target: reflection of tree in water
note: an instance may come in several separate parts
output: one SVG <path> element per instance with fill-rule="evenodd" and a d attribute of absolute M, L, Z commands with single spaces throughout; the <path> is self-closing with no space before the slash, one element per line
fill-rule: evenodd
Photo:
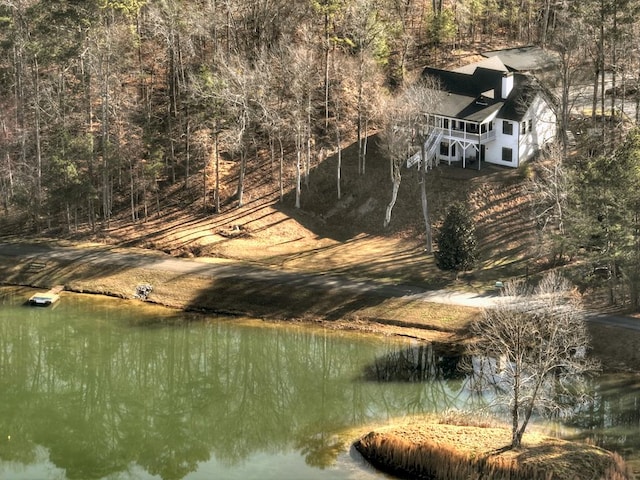
<path fill-rule="evenodd" d="M 484 398 L 473 390 L 470 385 L 472 378 L 465 375 L 464 366 L 468 360 L 466 356 L 451 346 L 434 343 L 417 345 L 407 348 L 393 350 L 364 367 L 361 378 L 367 382 L 375 382 L 383 385 L 391 383 L 417 386 L 405 394 L 405 414 L 419 414 L 425 412 L 443 412 L 450 409 L 484 408 L 485 404 Z"/>
<path fill-rule="evenodd" d="M 41 464 L 43 453 L 71 479 L 89 479 L 114 476 L 138 466 L 163 479 L 180 479 L 199 468 L 199 464 L 213 458 L 222 465 L 235 467 L 259 453 L 276 454 L 298 450 L 310 466 L 322 468 L 331 465 L 342 448 L 335 434 L 348 427 L 408 413 L 438 412 L 468 404 L 470 395 L 459 369 L 460 357 L 436 345 L 416 345 L 407 349 L 407 344 L 358 341 L 329 333 L 320 333 L 301 328 L 240 328 L 230 323 L 129 328 L 112 310 L 107 320 L 100 320 L 93 311 L 89 320 L 69 316 L 64 303 L 55 311 L 22 321 L 2 321 L 8 309 L 0 310 L 0 433 L 12 435 L 10 442 L 0 444 L 0 460 L 20 465 Z"/>
<path fill-rule="evenodd" d="M 331 433 L 326 431 L 324 425 L 318 425 L 316 429 L 312 429 L 318 433 L 306 432 L 302 432 L 296 440 L 295 446 L 305 457 L 305 462 L 311 466 L 323 469 L 333 464 L 338 456 L 344 449 L 344 442 L 340 441 Z"/>
<path fill-rule="evenodd" d="M 636 376 L 630 375 L 618 375 L 614 376 L 604 376 L 593 384 L 593 399 L 585 406 L 581 407 L 577 414 L 568 421 L 570 425 L 578 427 L 581 431 L 574 435 L 574 439 L 587 440 L 598 446 L 625 454 L 634 453 L 637 457 L 640 450 L 640 382 Z"/>
<path fill-rule="evenodd" d="M 151 474 L 159 476 L 165 480 L 179 480 L 191 472 L 196 471 L 200 462 L 207 461 L 210 457 L 210 445 L 203 441 L 201 433 L 193 430 L 197 426 L 191 425 L 190 418 L 185 418 L 185 423 L 175 416 L 164 418 L 158 418 L 158 428 L 146 435 L 137 453 L 137 463 Z M 171 440 L 167 442 L 167 435 L 170 431 Z"/>
<path fill-rule="evenodd" d="M 459 367 L 464 357 L 461 353 L 453 351 L 449 348 L 435 343 L 418 345 L 405 349 L 391 352 L 382 358 L 377 358 L 375 362 L 367 366 L 362 374 L 365 380 L 384 382 L 423 382 L 427 381 L 460 379 L 465 376 L 463 370 Z"/>
<path fill-rule="evenodd" d="M 100 478 L 124 472 L 137 465 L 164 479 L 180 479 L 214 456 L 217 462 L 230 467 L 243 462 L 258 452 L 276 454 L 298 449 L 310 466 L 323 467 L 332 464 L 339 446 L 334 435 L 341 429 L 377 418 L 381 411 L 390 416 L 406 412 L 407 400 L 401 393 L 353 380 L 353 372 L 383 348 L 398 350 L 401 345 L 359 342 L 306 329 L 266 329 L 238 328 L 227 323 L 150 328 L 127 328 L 112 318 L 102 324 L 92 316 L 92 320 L 41 318 L 36 322 L 0 322 L 0 432 L 14 432 L 11 448 L 0 448 L 0 459 L 24 464 L 39 463 L 37 449 L 48 451 L 50 461 L 70 478 Z"/>

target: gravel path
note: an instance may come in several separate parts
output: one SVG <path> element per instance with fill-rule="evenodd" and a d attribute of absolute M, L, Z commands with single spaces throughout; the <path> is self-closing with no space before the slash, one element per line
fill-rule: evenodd
<path fill-rule="evenodd" d="M 495 293 L 483 294 L 445 290 L 425 290 L 418 287 L 407 285 L 386 284 L 370 280 L 354 280 L 341 275 L 277 270 L 255 265 L 233 262 L 212 263 L 196 259 L 187 259 L 171 257 L 157 252 L 141 253 L 120 250 L 113 247 L 88 247 L 79 248 L 58 246 L 45 243 L 0 243 L 0 255 L 15 258 L 22 262 L 35 261 L 42 261 L 44 256 L 48 259 L 108 265 L 120 265 L 186 274 L 190 274 L 220 278 L 237 278 L 269 280 L 282 285 L 310 288 L 321 285 L 384 297 L 414 297 L 422 299 L 426 302 L 481 308 L 491 307 L 500 297 Z M 594 313 L 587 316 L 587 320 L 606 325 L 640 331 L 640 319 L 618 315 L 598 314 Z"/>

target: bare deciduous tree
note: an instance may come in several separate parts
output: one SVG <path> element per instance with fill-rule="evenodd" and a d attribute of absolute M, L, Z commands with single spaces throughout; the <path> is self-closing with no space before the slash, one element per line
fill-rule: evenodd
<path fill-rule="evenodd" d="M 388 227 L 391 221 L 392 212 L 396 202 L 399 189 L 401 182 L 401 172 L 402 166 L 406 160 L 410 151 L 411 141 L 411 133 L 406 123 L 406 118 L 405 111 L 406 105 L 401 97 L 397 97 L 389 101 L 387 105 L 383 107 L 383 128 L 380 134 L 379 138 L 381 149 L 389 160 L 390 164 L 390 175 L 392 183 L 392 194 L 390 202 L 386 209 L 384 221 L 384 228 Z"/>
<path fill-rule="evenodd" d="M 563 147 L 558 144 L 553 144 L 541 161 L 535 164 L 535 174 L 529 178 L 524 187 L 525 193 L 529 198 L 532 209 L 531 215 L 541 237 L 540 247 L 547 248 L 551 243 L 551 251 L 554 257 L 554 261 L 561 261 L 566 253 L 564 248 L 565 238 L 565 218 L 567 214 L 568 200 L 570 185 L 569 173 L 565 167 L 563 159 Z"/>
<path fill-rule="evenodd" d="M 571 415 L 575 407 L 588 398 L 582 381 L 598 366 L 588 356 L 589 341 L 582 308 L 568 281 L 558 274 L 552 273 L 545 276 L 534 289 L 523 282 L 515 282 L 506 285 L 500 303 L 494 308 L 485 310 L 482 316 L 472 324 L 471 330 L 476 339 L 471 348 L 474 360 L 471 365 L 476 387 L 484 389 L 490 388 L 495 390 L 495 404 L 508 408 L 512 425 L 511 448 L 518 448 L 533 413 Z"/>
<path fill-rule="evenodd" d="M 430 79 L 424 79 L 409 87 L 394 99 L 390 106 L 386 108 L 383 122 L 385 126 L 381 137 L 383 149 L 391 161 L 391 173 L 393 185 L 392 199 L 387 209 L 384 222 L 385 228 L 390 223 L 392 210 L 396 200 L 401 178 L 401 169 L 413 151 L 418 150 L 421 188 L 421 203 L 425 227 L 426 252 L 432 253 L 432 241 L 431 224 L 427 199 L 426 184 L 426 172 L 434 167 L 437 163 L 437 155 L 433 156 L 428 152 L 430 146 L 429 141 L 433 130 L 427 122 L 427 112 L 431 111 L 437 96 L 433 83 Z"/>
<path fill-rule="evenodd" d="M 357 52 L 357 97 L 356 108 L 357 114 L 356 129 L 358 152 L 358 174 L 365 174 L 366 166 L 367 130 L 372 111 L 371 104 L 375 98 L 375 84 L 372 80 L 377 72 L 377 68 L 373 60 L 373 52 L 376 42 L 382 37 L 384 27 L 379 14 L 380 2 L 376 0 L 357 0 L 348 6 L 346 22 L 350 31 L 352 47 Z"/>
<path fill-rule="evenodd" d="M 434 80 L 427 78 L 420 81 L 408 89 L 405 95 L 409 110 L 410 122 L 413 132 L 413 140 L 420 149 L 420 194 L 423 217 L 425 225 L 425 249 L 427 253 L 432 253 L 433 249 L 432 230 L 426 189 L 427 179 L 427 171 L 432 169 L 440 162 L 437 153 L 431 154 L 428 150 L 433 147 L 440 147 L 432 143 L 437 139 L 429 139 L 434 132 L 427 122 L 427 112 L 432 112 L 437 96 Z"/>

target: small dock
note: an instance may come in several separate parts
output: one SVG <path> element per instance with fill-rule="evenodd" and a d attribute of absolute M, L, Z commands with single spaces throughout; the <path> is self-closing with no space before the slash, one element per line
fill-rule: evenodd
<path fill-rule="evenodd" d="M 57 285 L 52 288 L 46 292 L 39 292 L 31 296 L 28 301 L 28 305 L 39 306 L 48 306 L 53 304 L 57 302 L 60 298 L 59 293 L 64 289 L 64 285 Z"/>

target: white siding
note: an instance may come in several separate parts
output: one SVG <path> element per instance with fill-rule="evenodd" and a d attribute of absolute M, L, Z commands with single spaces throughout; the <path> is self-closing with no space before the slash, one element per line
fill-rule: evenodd
<path fill-rule="evenodd" d="M 494 129 L 496 132 L 495 140 L 485 145 L 485 162 L 512 167 L 518 167 L 518 152 L 519 126 L 518 122 L 510 121 L 496 118 L 494 122 Z M 503 151 L 503 147 L 512 149 L 512 162 L 506 162 L 502 160 Z M 503 122 L 510 124 L 512 128 L 512 134 L 505 134 L 503 128 Z"/>
<path fill-rule="evenodd" d="M 527 131 L 520 139 L 520 163 L 529 159 L 546 144 L 555 139 L 556 135 L 556 115 L 539 94 L 534 100 L 524 117 L 523 121 L 531 122 L 532 128 Z"/>
<path fill-rule="evenodd" d="M 546 144 L 554 139 L 556 135 L 556 115 L 543 98 L 539 94 L 534 100 L 521 122 L 506 121 L 512 125 L 512 135 L 503 133 L 503 119 L 495 118 L 495 124 L 496 136 L 495 140 L 485 145 L 485 162 L 516 168 L 522 163 L 529 159 Z M 503 157 L 503 148 L 511 148 L 513 157 L 511 162 L 504 162 Z M 527 124 L 526 132 L 521 133 L 522 122 Z"/>

